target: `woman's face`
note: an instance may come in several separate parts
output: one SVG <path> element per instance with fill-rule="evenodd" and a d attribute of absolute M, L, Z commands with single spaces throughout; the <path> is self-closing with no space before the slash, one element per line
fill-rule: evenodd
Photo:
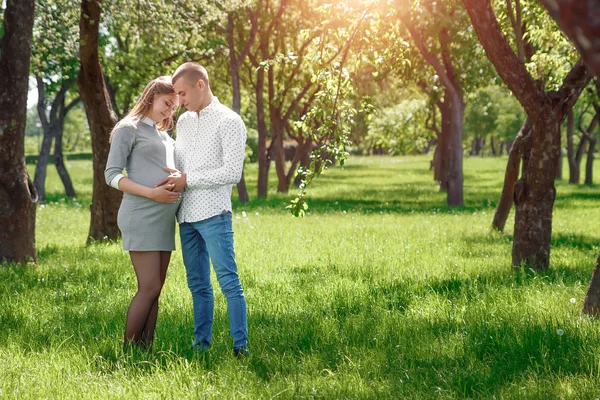
<path fill-rule="evenodd" d="M 163 120 L 171 117 L 178 106 L 178 96 L 175 94 L 167 94 L 165 95 L 157 95 L 154 100 L 149 117 L 154 121 L 158 123 Z"/>

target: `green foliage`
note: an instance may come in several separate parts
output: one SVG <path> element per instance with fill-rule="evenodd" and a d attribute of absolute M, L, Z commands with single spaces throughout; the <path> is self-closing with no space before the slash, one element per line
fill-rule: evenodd
<path fill-rule="evenodd" d="M 306 168 L 299 168 L 298 174 L 303 175 L 303 179 L 300 185 L 300 194 L 287 207 L 294 216 L 303 216 L 308 207 L 304 199 L 307 188 L 312 182 L 314 178 L 320 175 L 332 160 L 336 160 L 343 166 L 348 154 L 348 148 L 351 144 L 349 138 L 354 118 L 357 112 L 351 99 L 353 87 L 347 70 L 338 64 L 327 70 L 323 71 L 314 78 L 318 81 L 321 90 L 317 95 L 310 109 L 302 120 L 303 130 L 309 132 L 315 142 L 326 143 L 323 147 L 312 152 L 310 165 Z"/>
<path fill-rule="evenodd" d="M 496 129 L 495 136 L 501 139 L 507 140 L 515 138 L 526 118 L 526 115 L 522 107 L 516 98 L 503 87 L 496 87 L 495 105 L 498 109 L 496 121 Z"/>
<path fill-rule="evenodd" d="M 428 146 L 428 142 L 434 137 L 434 133 L 426 128 L 426 121 L 429 115 L 427 102 L 422 95 L 411 99 L 404 100 L 394 106 L 383 109 L 376 113 L 371 120 L 366 140 L 370 147 L 377 147 L 381 148 L 391 155 L 422 154 Z"/>
<path fill-rule="evenodd" d="M 60 88 L 63 82 L 75 81 L 79 68 L 78 56 L 79 52 L 79 1 L 73 0 L 36 0 L 35 16 L 33 34 L 33 48 L 31 62 L 31 70 L 34 75 L 38 75 L 42 77 L 46 94 L 49 98 L 53 98 L 56 93 Z"/>
<path fill-rule="evenodd" d="M 109 90 L 113 96 L 118 113 L 125 114 L 134 104 L 147 82 L 159 76 L 172 74 L 178 65 L 186 61 L 197 61 L 204 64 L 210 63 L 225 45 L 222 35 L 216 35 L 215 29 L 226 17 L 229 7 L 239 7 L 239 1 L 222 2 L 202 2 L 191 0 L 179 0 L 167 2 L 128 0 L 111 0 L 104 3 L 100 43 L 101 63 L 109 83 Z"/>
<path fill-rule="evenodd" d="M 526 64 L 527 69 L 534 78 L 542 81 L 546 90 L 555 90 L 559 88 L 566 74 L 576 62 L 579 56 L 573 45 L 543 7 L 535 0 L 520 0 L 525 43 L 530 45 L 534 52 L 531 58 Z M 516 53 L 515 34 L 509 19 L 506 2 L 494 2 L 496 14 L 504 32 Z"/>
<path fill-rule="evenodd" d="M 311 208 L 304 219 L 292 218 L 281 207 L 291 196 L 269 192 L 269 201 L 255 200 L 245 205 L 235 202 L 236 258 L 249 305 L 250 359 L 241 363 L 232 356 L 225 298 L 216 290 L 214 342 L 208 358 L 194 354 L 190 347 L 193 325 L 192 306 L 180 250 L 174 252 L 160 304 L 156 341 L 152 353 L 122 354 L 122 335 L 128 303 L 135 293 L 136 283 L 127 253 L 115 242 L 85 246 L 91 196 L 91 161 L 73 161 L 70 167 L 79 199 L 65 199 L 55 170 L 49 169 L 48 203 L 37 210 L 37 242 L 40 266 L 0 266 L 0 397 L 39 398 L 188 398 L 224 399 L 243 398 L 454 399 L 595 398 L 598 390 L 600 333 L 597 320 L 581 316 L 580 308 L 598 251 L 599 187 L 576 187 L 557 181 L 551 270 L 547 273 L 513 272 L 510 266 L 511 236 L 490 233 L 489 226 L 501 186 L 506 159 L 465 158 L 465 208 L 446 210 L 444 194 L 439 192 L 428 171 L 429 157 L 351 157 L 344 168 L 332 167 L 311 188 Z M 254 164 L 247 171 L 249 190 L 256 189 Z"/>
<path fill-rule="evenodd" d="M 476 137 L 487 138 L 491 136 L 501 140 L 509 140 L 514 139 L 517 133 L 525 121 L 526 116 L 521 106 L 514 96 L 504 86 L 491 85 L 484 88 L 479 89 L 473 93 L 469 94 L 466 104 L 463 140 L 471 140 Z"/>
<path fill-rule="evenodd" d="M 480 89 L 468 95 L 466 103 L 463 139 L 478 137 L 487 137 L 494 134 L 496 130 L 496 121 L 498 117 L 499 109 L 494 101 L 494 93 L 491 93 L 495 87 L 487 87 L 489 88 Z"/>

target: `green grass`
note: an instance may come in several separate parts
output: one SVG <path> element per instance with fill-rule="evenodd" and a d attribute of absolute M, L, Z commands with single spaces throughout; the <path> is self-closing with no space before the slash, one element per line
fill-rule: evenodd
<path fill-rule="evenodd" d="M 329 169 L 310 190 L 310 212 L 303 220 L 290 216 L 284 208 L 291 196 L 270 192 L 267 200 L 254 200 L 244 206 L 235 202 L 234 224 L 237 260 L 248 303 L 251 356 L 245 363 L 232 357 L 225 300 L 217 289 L 213 348 L 207 358 L 194 355 L 190 348 L 193 325 L 191 302 L 180 252 L 175 252 L 161 301 L 156 340 L 153 353 L 122 354 L 121 344 L 126 308 L 135 291 L 135 279 L 128 257 L 117 242 L 85 246 L 91 196 L 91 160 L 68 160 L 78 195 L 77 200 L 64 200 L 55 170 L 49 165 L 48 202 L 38 208 L 36 238 L 40 265 L 0 267 L 0 398 L 151 398 L 162 399 L 175 398 L 358 398 L 478 398 L 597 398 L 600 392 L 600 322 L 581 315 L 581 306 L 599 248 L 600 186 L 584 187 L 558 182 L 550 271 L 542 274 L 525 271 L 513 272 L 510 266 L 512 213 L 505 234 L 491 233 L 490 226 L 503 178 L 506 159 L 465 159 L 465 208 L 448 209 L 432 178 L 427 157 L 351 158 L 346 167 Z M 248 166 L 246 173 L 251 197 L 256 194 L 256 166 Z"/>

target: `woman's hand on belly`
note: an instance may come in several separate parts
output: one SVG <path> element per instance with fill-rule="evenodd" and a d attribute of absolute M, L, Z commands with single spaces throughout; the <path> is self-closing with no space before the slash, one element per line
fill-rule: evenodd
<path fill-rule="evenodd" d="M 151 189 L 149 198 L 157 202 L 164 203 L 175 203 L 181 198 L 181 194 L 172 190 L 174 186 L 171 184 L 168 184 Z"/>

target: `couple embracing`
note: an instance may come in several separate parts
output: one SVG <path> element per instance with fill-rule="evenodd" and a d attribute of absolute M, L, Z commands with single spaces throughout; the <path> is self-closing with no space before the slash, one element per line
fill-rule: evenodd
<path fill-rule="evenodd" d="M 182 254 L 193 302 L 194 324 L 194 348 L 203 351 L 211 347 L 214 306 L 214 299 L 210 276 L 211 260 L 221 289 L 226 298 L 234 353 L 238 357 L 248 356 L 247 307 L 235 260 L 233 239 L 231 195 L 232 188 L 241 178 L 245 154 L 246 129 L 239 115 L 220 103 L 212 93 L 206 68 L 194 63 L 185 63 L 178 68 L 172 77 L 161 77 L 150 82 L 129 114 L 117 124 L 111 135 L 111 146 L 105 173 L 107 183 L 124 193 L 118 216 L 118 225 L 122 235 L 124 249 L 129 252 L 138 283 L 138 291 L 132 300 L 126 317 L 125 346 L 150 347 L 153 341 L 158 311 L 159 296 L 164 283 L 172 252 L 175 248 L 175 215 L 179 223 Z M 173 113 L 180 104 L 188 110 L 178 118 L 176 142 L 166 133 L 173 121 Z M 127 177 L 121 173 L 127 169 Z"/>

